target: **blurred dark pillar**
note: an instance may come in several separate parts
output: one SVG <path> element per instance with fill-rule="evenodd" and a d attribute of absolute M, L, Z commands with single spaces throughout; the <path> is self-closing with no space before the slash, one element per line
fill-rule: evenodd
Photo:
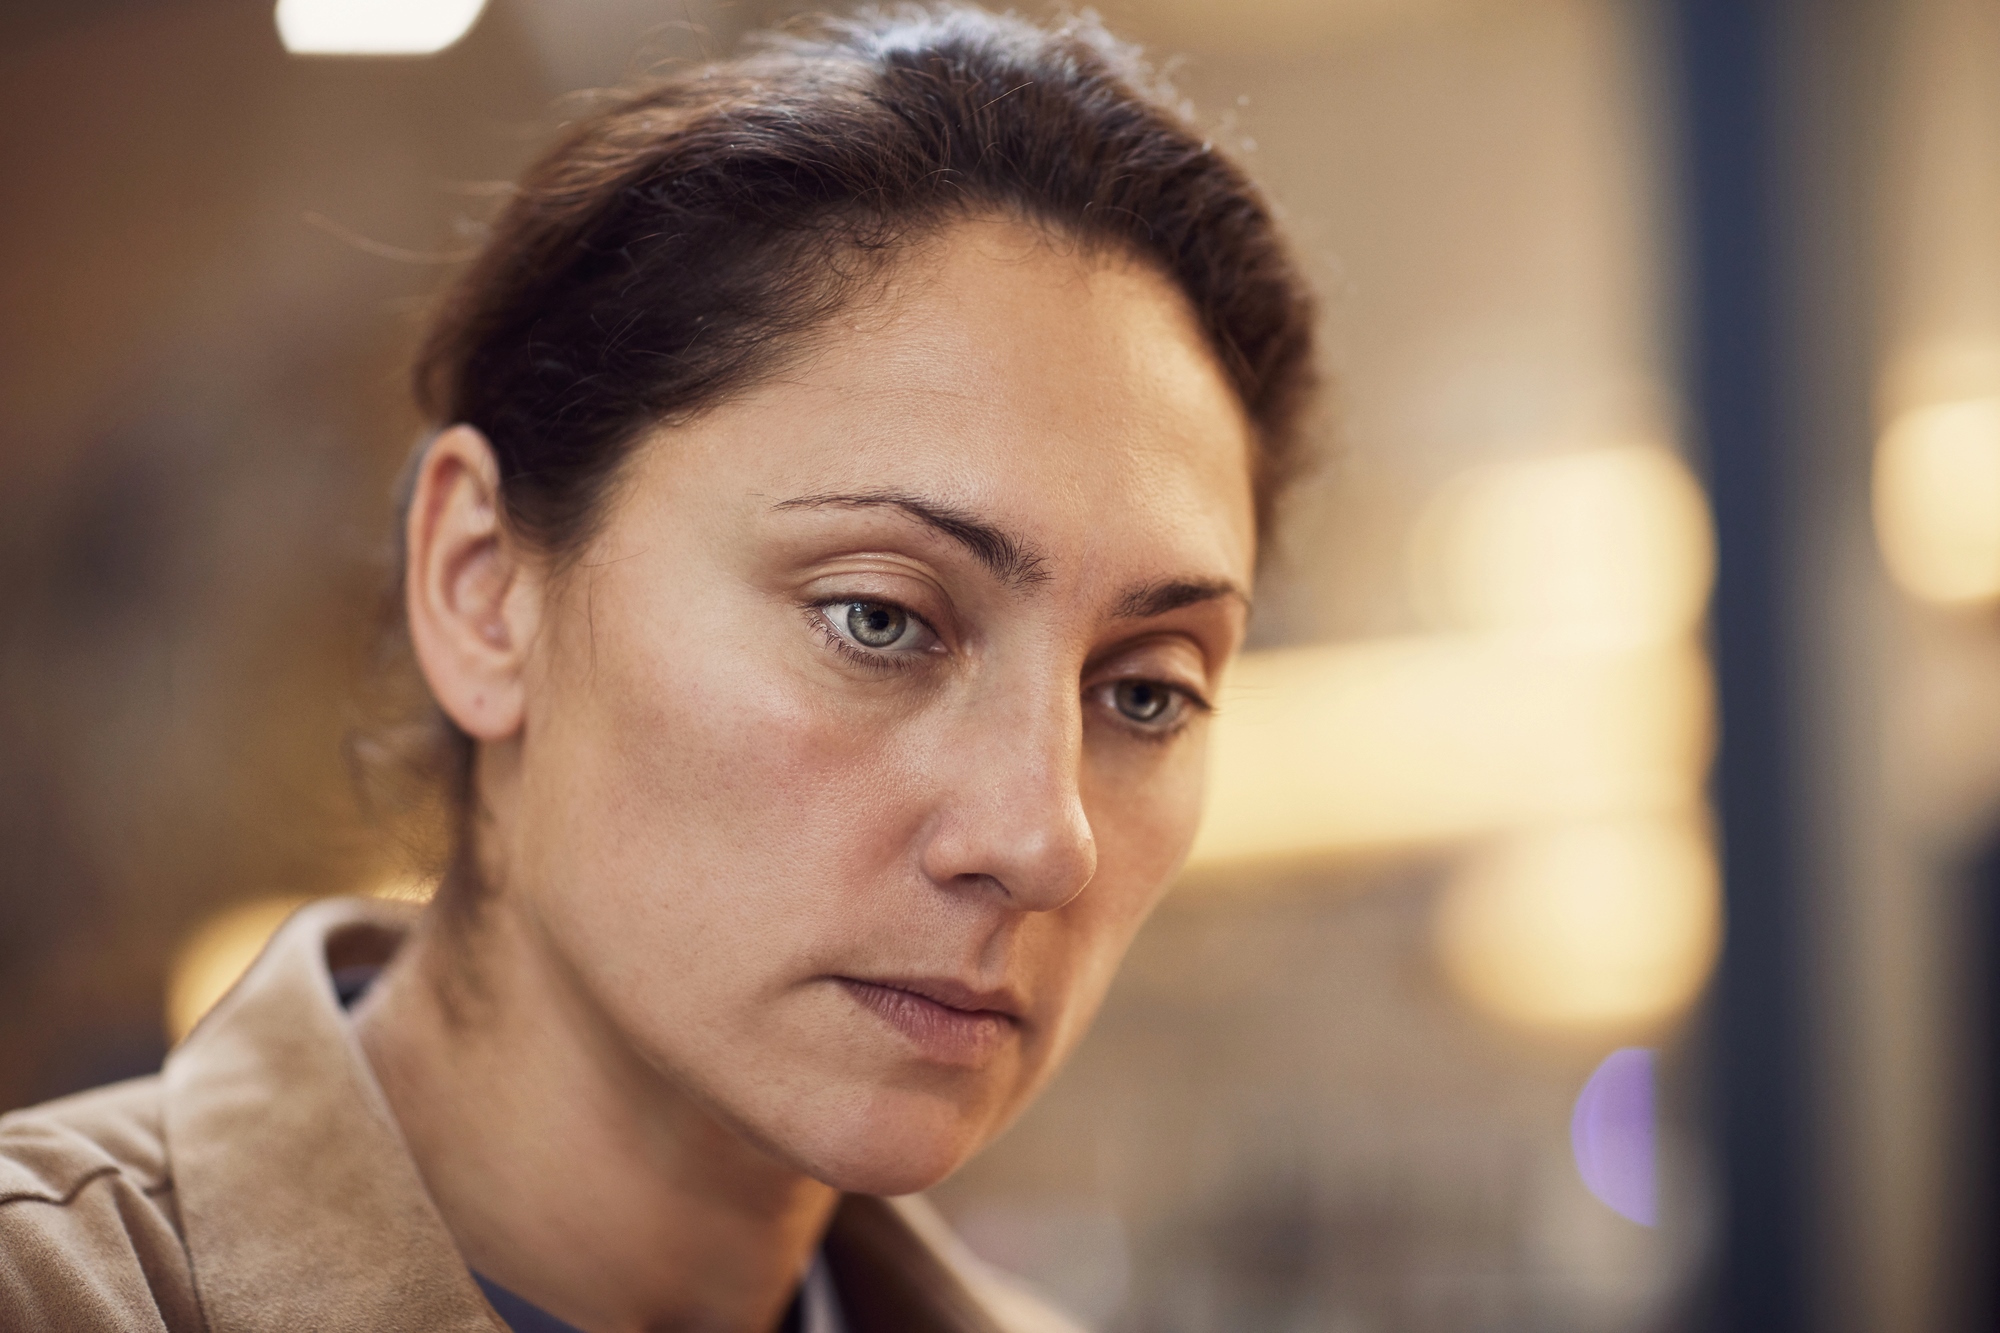
<path fill-rule="evenodd" d="M 1806 1327 L 1802 1253 L 1805 1101 L 1803 996 L 1791 770 L 1795 747 L 1785 704 L 1788 659 L 1783 516 L 1782 286 L 1778 269 L 1778 6 L 1765 0 L 1681 0 L 1676 4 L 1685 242 L 1685 359 L 1692 430 L 1705 463 L 1717 528 L 1718 566 L 1712 621 L 1722 727 L 1713 794 L 1721 823 L 1727 934 L 1711 1001 L 1710 1063 L 1725 1211 L 1712 1318 L 1717 1329 L 1787 1333 Z"/>
<path fill-rule="evenodd" d="M 1853 806 L 1825 733 L 1868 725 L 1841 696 L 1857 670 L 1839 648 L 1842 600 L 1856 597 L 1853 551 L 1870 563 L 1867 484 L 1875 367 L 1873 210 L 1883 7 L 1875 0 L 1670 0 L 1683 189 L 1684 356 L 1691 437 L 1705 465 L 1717 525 L 1718 573 L 1711 621 L 1722 727 L 1712 795 L 1720 822 L 1728 933 L 1711 997 L 1708 1064 L 1724 1216 L 1704 1328 L 1760 1333 L 1867 1325 L 1867 1315 L 1828 1308 L 1828 1293 L 1856 1290 L 1832 1273 L 1846 1223 L 1823 1216 L 1840 1192 L 1827 1187 L 1824 1095 L 1844 1042 L 1819 1004 L 1831 918 L 1855 877 L 1828 834 Z"/>
<path fill-rule="evenodd" d="M 2000 1124 L 2000 826 L 1995 826 L 1974 851 L 1969 873 L 1962 877 L 1965 897 L 1956 915 L 1964 930 L 1960 958 L 1961 996 L 1973 1045 L 1964 1053 L 1969 1093 L 1953 1127 L 1960 1142 L 1964 1176 L 1959 1185 L 1955 1216 L 1964 1228 L 1953 1253 L 1960 1266 L 1961 1327 L 1970 1330 L 2000 1327 L 2000 1264 L 1992 1258 L 2000 1249 L 2000 1150 L 1993 1127 Z"/>

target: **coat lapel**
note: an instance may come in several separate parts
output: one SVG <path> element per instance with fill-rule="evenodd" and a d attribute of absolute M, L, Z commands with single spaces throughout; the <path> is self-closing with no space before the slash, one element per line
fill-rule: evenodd
<path fill-rule="evenodd" d="M 327 949 L 376 937 L 391 950 L 410 914 L 392 905 L 343 900 L 309 905 L 279 932 L 260 960 L 165 1064 L 165 1133 L 197 1291 L 214 1333 L 309 1330 L 342 1333 L 401 1329 L 464 1333 L 494 1333 L 497 1328 L 427 1193 L 339 1005 L 328 976 Z"/>
<path fill-rule="evenodd" d="M 1004 1333 L 953 1266 L 922 1234 L 937 1223 L 915 1211 L 923 1206 L 912 1201 L 893 1202 L 868 1196 L 844 1196 L 823 1244 L 850 1333 Z"/>

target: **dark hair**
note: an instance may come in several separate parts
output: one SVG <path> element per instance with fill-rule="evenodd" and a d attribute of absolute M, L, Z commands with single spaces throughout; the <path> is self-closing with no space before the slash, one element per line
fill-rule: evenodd
<path fill-rule="evenodd" d="M 635 443 L 659 424 L 687 420 L 769 373 L 906 245 L 968 216 L 1017 216 L 1085 246 L 1119 252 L 1155 266 L 1184 293 L 1255 429 L 1254 489 L 1260 531 L 1300 453 L 1301 416 L 1312 387 L 1312 302 L 1263 199 L 1242 170 L 1205 137 L 1136 53 L 1086 18 L 1049 28 L 955 4 L 815 20 L 760 39 L 746 56 L 680 72 L 578 121 L 524 176 L 479 254 L 443 300 L 415 364 L 417 399 L 437 426 L 465 422 L 483 431 L 497 455 L 505 517 L 513 531 L 559 557 L 586 541 L 606 490 Z M 449 769 L 458 801 L 467 794 L 469 744 L 457 735 Z"/>

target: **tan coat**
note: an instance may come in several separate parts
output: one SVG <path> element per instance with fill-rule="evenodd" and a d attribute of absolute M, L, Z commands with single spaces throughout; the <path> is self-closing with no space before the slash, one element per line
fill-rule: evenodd
<path fill-rule="evenodd" d="M 310 906 L 287 924 L 243 981 L 169 1057 L 161 1073 L 0 1117 L 0 1330 L 194 1332 L 432 1330 L 492 1333 L 505 1327 L 482 1297 L 429 1197 L 335 995 L 329 967 L 391 953 L 408 925 L 409 910 L 390 904 L 341 899 Z M 1061 1333 L 1072 1326 L 977 1265 L 921 1203 L 848 1196 L 837 1212 L 824 1248 L 851 1333 Z"/>

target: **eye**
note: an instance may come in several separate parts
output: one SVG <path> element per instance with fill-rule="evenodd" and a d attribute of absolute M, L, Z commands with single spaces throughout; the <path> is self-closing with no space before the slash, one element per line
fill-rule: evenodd
<path fill-rule="evenodd" d="M 845 622 L 848 633 L 858 642 L 868 647 L 882 649 L 890 648 L 907 632 L 909 616 L 900 609 L 883 603 L 847 603 Z"/>
<path fill-rule="evenodd" d="M 931 632 L 918 617 L 892 603 L 856 600 L 823 604 L 817 610 L 839 638 L 872 652 L 909 651 L 923 647 Z"/>
<path fill-rule="evenodd" d="M 1126 720 L 1147 730 L 1162 731 L 1170 729 L 1184 717 L 1191 702 L 1182 691 L 1155 681 L 1129 679 L 1113 682 L 1109 688 L 1109 698 L 1114 709 Z"/>

